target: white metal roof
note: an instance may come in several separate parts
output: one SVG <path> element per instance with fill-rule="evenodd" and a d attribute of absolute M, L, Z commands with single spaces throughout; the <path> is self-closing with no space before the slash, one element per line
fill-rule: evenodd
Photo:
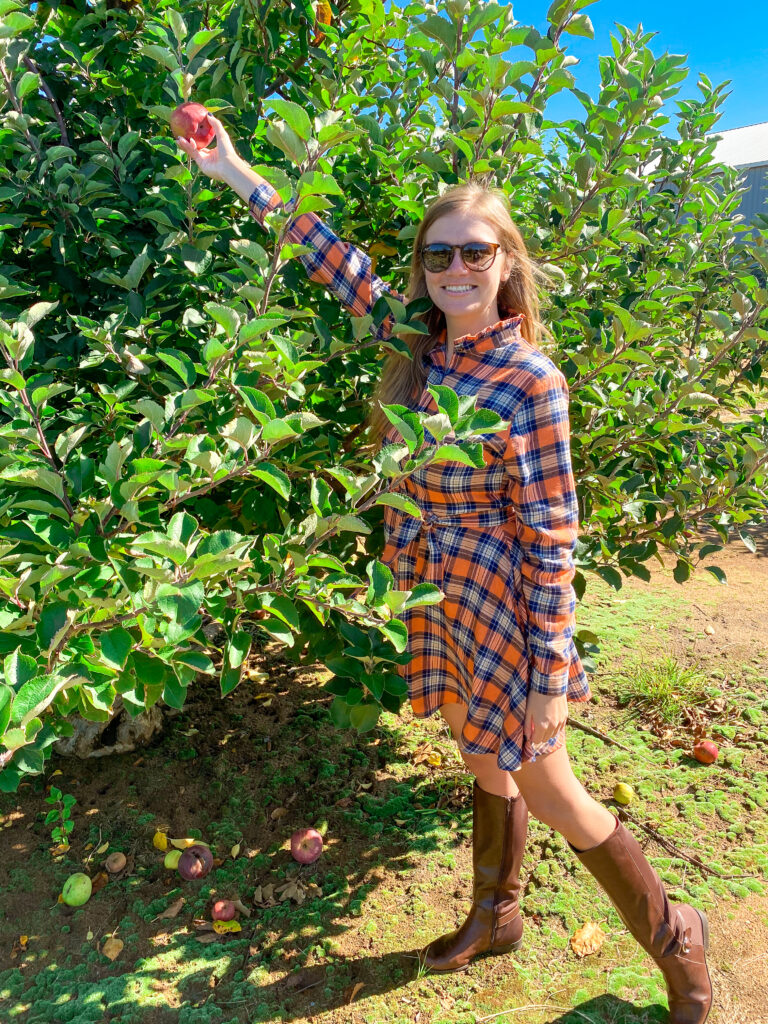
<path fill-rule="evenodd" d="M 710 133 L 710 137 L 715 136 L 720 137 L 713 155 L 715 160 L 736 167 L 768 164 L 768 121 L 756 124 L 723 131 L 717 131 Z"/>

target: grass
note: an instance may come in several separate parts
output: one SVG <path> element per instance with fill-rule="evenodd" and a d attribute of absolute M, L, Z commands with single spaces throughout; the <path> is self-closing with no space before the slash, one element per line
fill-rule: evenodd
<path fill-rule="evenodd" d="M 629 706 L 633 711 L 626 721 L 631 720 L 642 712 L 646 712 L 671 725 L 682 724 L 685 712 L 691 708 L 704 706 L 710 702 L 714 692 L 705 675 L 697 668 L 684 666 L 674 657 L 666 656 L 657 663 L 637 662 L 618 683 L 616 695 L 620 706 Z"/>

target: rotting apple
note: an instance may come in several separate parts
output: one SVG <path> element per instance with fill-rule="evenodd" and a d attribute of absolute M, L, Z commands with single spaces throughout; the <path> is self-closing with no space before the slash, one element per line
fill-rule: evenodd
<path fill-rule="evenodd" d="M 209 847 L 201 845 L 193 845 L 182 852 L 178 864 L 178 870 L 181 877 L 188 881 L 197 880 L 206 877 L 213 866 L 213 857 Z"/>
<path fill-rule="evenodd" d="M 125 854 L 121 852 L 117 851 L 110 854 L 106 859 L 105 864 L 106 870 L 112 874 L 120 872 L 125 868 L 127 861 Z"/>
<path fill-rule="evenodd" d="M 230 900 L 218 900 L 213 904 L 212 911 L 212 919 L 215 921 L 229 921 L 234 919 L 236 915 L 236 908 L 234 902 Z"/>
<path fill-rule="evenodd" d="M 215 130 L 209 118 L 207 109 L 201 104 L 193 102 L 185 102 L 178 106 L 172 113 L 170 119 L 170 126 L 174 137 L 182 137 L 188 140 L 199 150 L 208 146 L 215 136 Z"/>
<path fill-rule="evenodd" d="M 296 861 L 302 864 L 310 864 L 315 862 L 321 855 L 323 848 L 323 837 L 315 828 L 303 828 L 295 831 L 291 837 L 291 854 Z"/>
<path fill-rule="evenodd" d="M 693 755 L 695 759 L 704 764 L 711 764 L 717 759 L 719 751 L 717 746 L 712 740 L 703 740 L 696 742 L 693 748 Z"/>

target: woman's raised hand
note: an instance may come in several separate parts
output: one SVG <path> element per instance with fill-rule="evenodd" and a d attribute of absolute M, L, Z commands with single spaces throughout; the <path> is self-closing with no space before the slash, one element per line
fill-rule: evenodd
<path fill-rule="evenodd" d="M 209 119 L 215 131 L 216 148 L 204 148 L 199 151 L 192 142 L 182 137 L 176 137 L 176 141 L 179 147 L 192 158 L 199 168 L 212 179 L 226 182 L 230 173 L 241 161 L 225 128 L 217 118 L 209 114 Z"/>

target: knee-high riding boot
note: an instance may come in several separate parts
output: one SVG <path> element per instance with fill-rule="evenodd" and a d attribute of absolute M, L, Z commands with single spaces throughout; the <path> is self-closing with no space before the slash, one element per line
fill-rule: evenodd
<path fill-rule="evenodd" d="M 617 817 L 613 833 L 601 843 L 587 850 L 578 850 L 569 843 L 570 848 L 605 890 L 629 931 L 660 968 L 666 980 L 670 1013 L 669 1024 L 704 1024 L 711 1008 L 713 993 L 706 961 L 709 938 L 708 922 L 705 913 L 687 904 L 674 904 L 669 901 L 661 879 L 648 862 L 638 842 Z"/>
<path fill-rule="evenodd" d="M 523 924 L 518 905 L 518 897 L 521 886 L 519 875 L 527 836 L 528 810 L 521 793 L 515 798 L 491 794 L 480 788 L 476 780 L 473 787 L 473 901 L 468 917 L 460 928 L 433 941 L 423 951 L 422 962 L 435 971 L 464 971 L 474 958 L 505 953 L 521 947 Z"/>

